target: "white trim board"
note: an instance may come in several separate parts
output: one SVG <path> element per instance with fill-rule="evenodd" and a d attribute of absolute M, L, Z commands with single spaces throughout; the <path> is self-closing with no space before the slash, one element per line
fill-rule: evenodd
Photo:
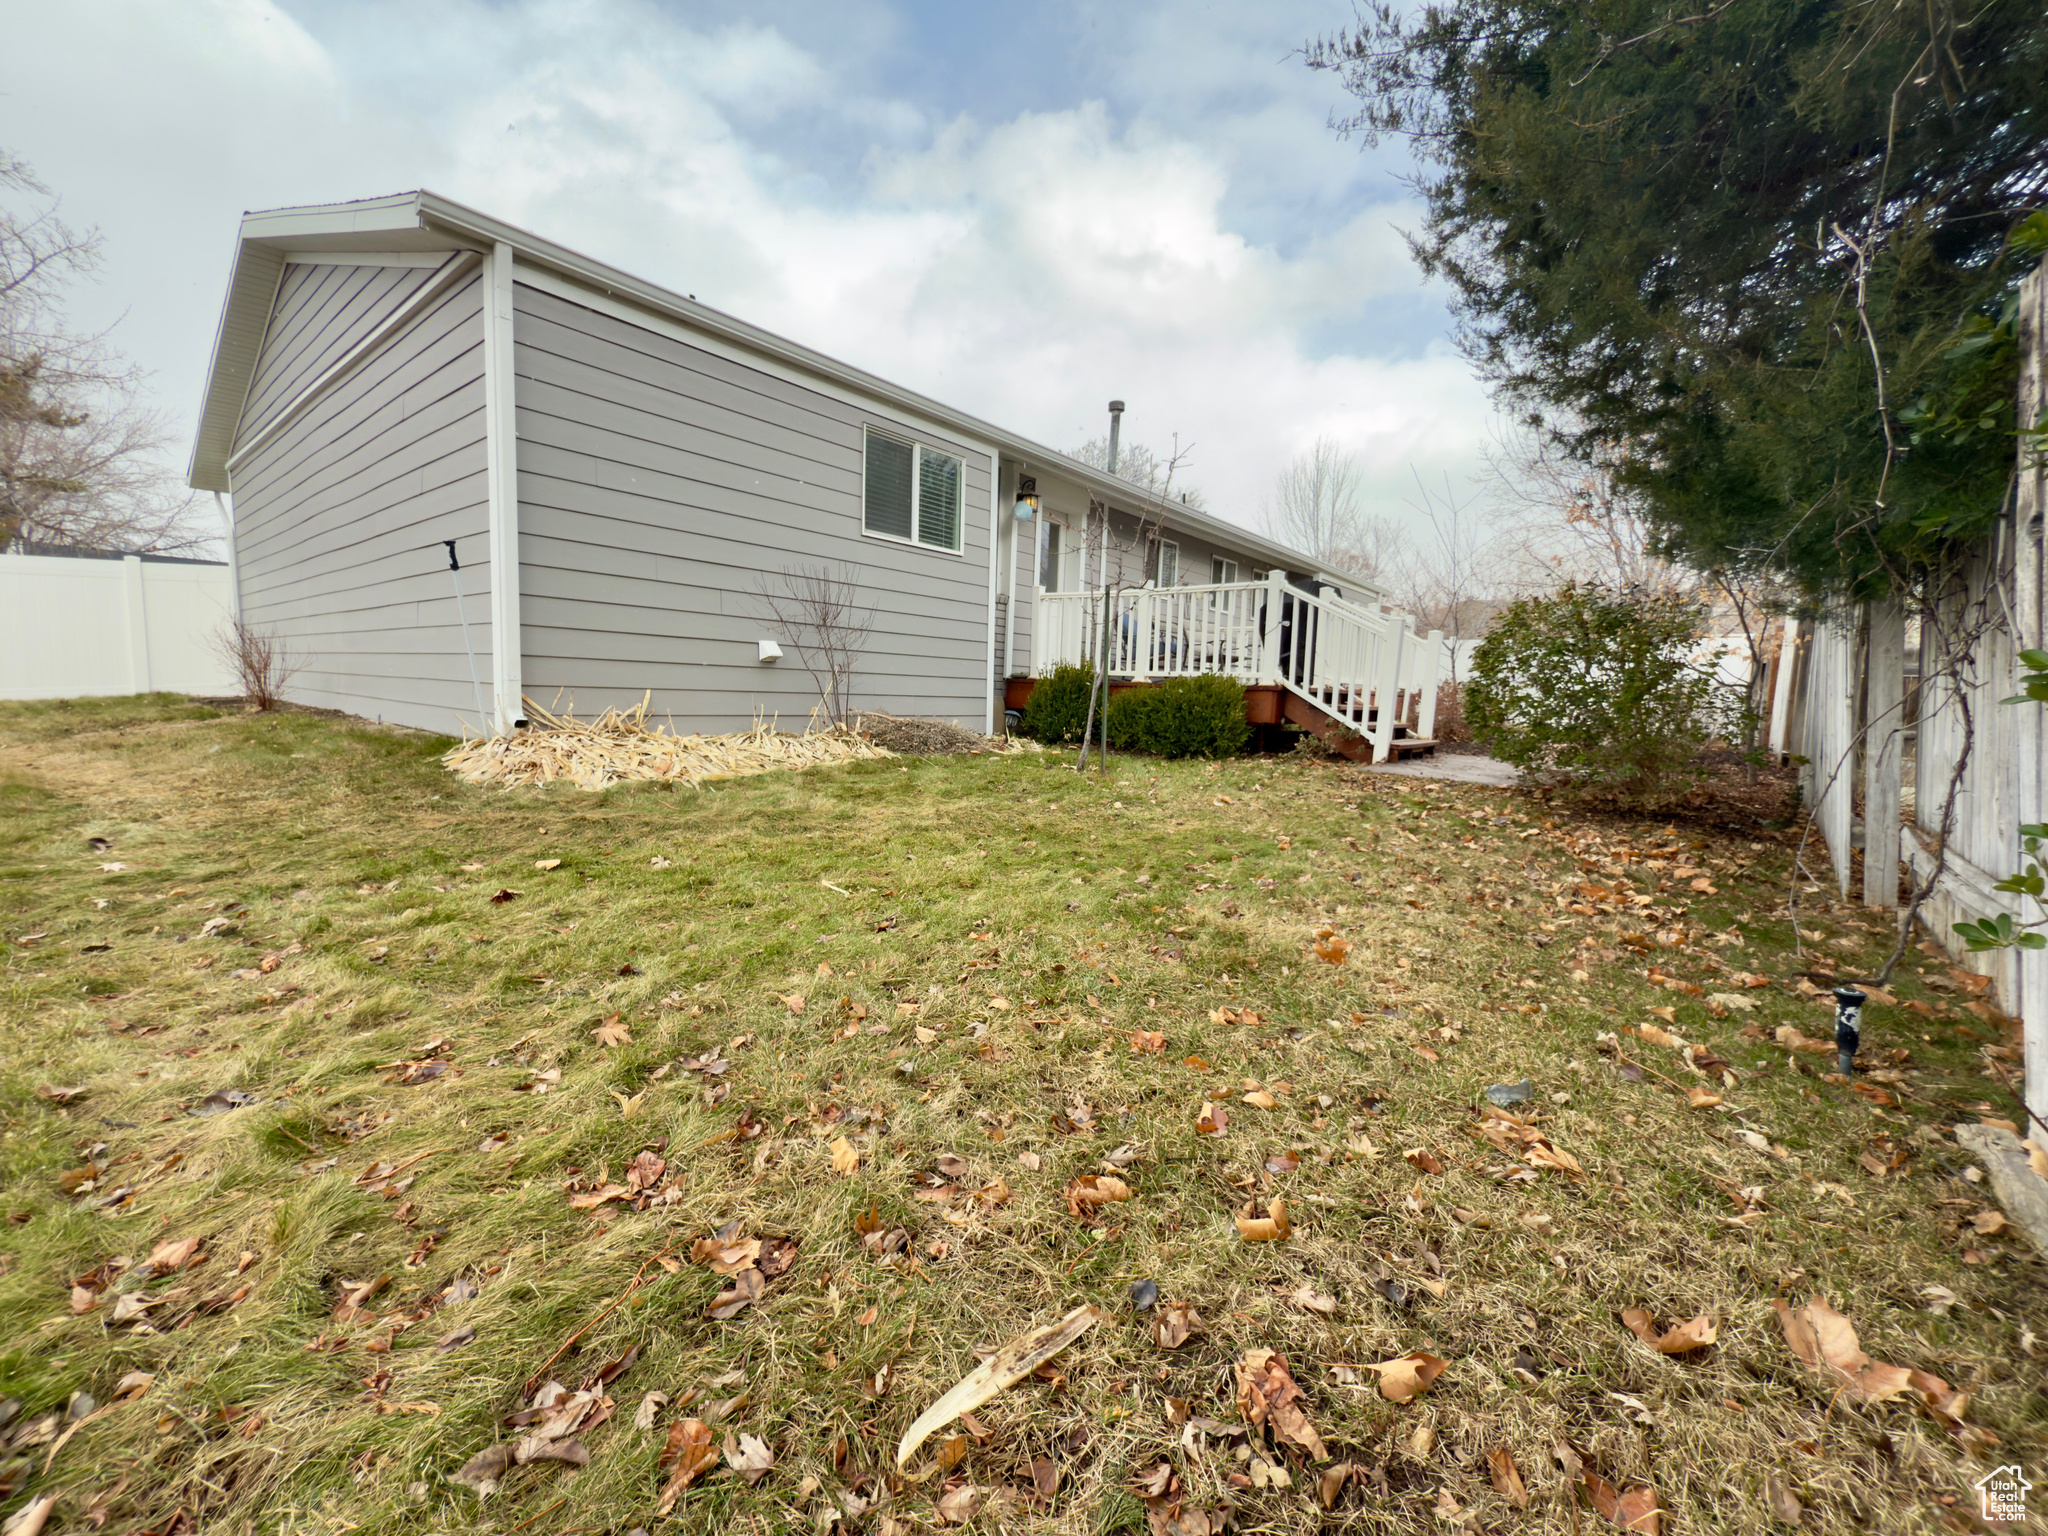
<path fill-rule="evenodd" d="M 410 268 L 437 268 L 450 257 L 447 251 L 405 252 L 287 251 L 283 253 L 287 265 L 318 266 L 348 266 Z"/>
<path fill-rule="evenodd" d="M 484 327 L 484 364 L 492 679 L 491 696 L 497 731 L 508 735 L 523 717 L 523 637 L 521 613 L 514 317 L 515 258 L 511 245 L 499 242 L 485 260 Z"/>

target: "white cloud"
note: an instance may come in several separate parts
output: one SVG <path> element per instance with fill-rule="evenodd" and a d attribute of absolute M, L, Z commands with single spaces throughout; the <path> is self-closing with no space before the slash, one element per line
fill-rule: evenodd
<path fill-rule="evenodd" d="M 310 14 L 305 27 L 259 0 L 202 0 L 171 11 L 140 0 L 48 6 L 10 25 L 20 87 L 1 106 L 0 133 L 68 194 L 70 211 L 105 224 L 111 244 L 103 308 L 128 307 L 121 338 L 158 375 L 166 406 L 185 414 L 196 401 L 226 270 L 226 245 L 239 209 L 430 187 L 1055 446 L 1099 434 L 1110 395 L 1130 401 L 1127 431 L 1160 446 L 1175 432 L 1197 444 L 1193 474 L 1219 512 L 1249 522 L 1279 466 L 1322 434 L 1358 450 L 1390 511 L 1409 493 L 1411 470 L 1467 472 L 1491 418 L 1482 392 L 1447 345 L 1413 348 L 1413 312 L 1429 305 L 1394 227 L 1417 216 L 1408 203 L 1331 197 L 1286 232 L 1250 229 L 1233 210 L 1310 188 L 1301 161 L 1339 169 L 1312 97 L 1299 89 L 1208 115 L 1059 99 L 989 123 L 862 84 L 867 75 L 758 20 L 693 28 L 638 0 L 530 0 L 505 6 L 372 4 Z M 1164 51 L 1137 79 L 1180 69 L 1203 92 L 1228 79 L 1227 39 L 1195 45 L 1151 24 L 1129 29 L 1120 46 Z M 1271 55 L 1247 48 L 1241 69 L 1267 69 Z"/>

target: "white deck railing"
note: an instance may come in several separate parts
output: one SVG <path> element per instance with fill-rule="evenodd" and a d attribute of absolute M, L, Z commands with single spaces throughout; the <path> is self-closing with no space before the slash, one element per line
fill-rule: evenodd
<path fill-rule="evenodd" d="M 1120 591 L 1110 594 L 1108 671 L 1114 678 L 1144 681 L 1205 674 L 1229 674 L 1247 685 L 1280 685 L 1371 740 L 1376 762 L 1387 759 L 1396 724 L 1413 723 L 1417 736 L 1430 736 L 1445 645 L 1438 631 L 1418 640 L 1406 615 L 1378 613 L 1336 597 L 1302 592 L 1277 573 L 1263 581 Z M 1093 665 L 1105 638 L 1102 592 L 1042 593 L 1037 600 L 1033 671 L 1042 677 L 1061 664 Z"/>

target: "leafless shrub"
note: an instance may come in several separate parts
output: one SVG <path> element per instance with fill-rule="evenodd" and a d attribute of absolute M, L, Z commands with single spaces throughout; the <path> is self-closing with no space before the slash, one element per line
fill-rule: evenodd
<path fill-rule="evenodd" d="M 1445 681 L 1438 684 L 1437 701 L 1432 730 L 1433 738 L 1441 743 L 1454 744 L 1469 742 L 1472 737 L 1465 715 L 1462 683 L 1455 681 Z"/>
<path fill-rule="evenodd" d="M 244 696 L 265 712 L 284 702 L 284 688 L 305 663 L 290 655 L 282 639 L 273 632 L 261 630 L 238 618 L 222 625 L 213 638 L 214 648 L 235 672 Z"/>
<path fill-rule="evenodd" d="M 787 567 L 772 580 L 763 576 L 756 584 L 756 592 L 820 691 L 821 704 L 831 725 L 844 725 L 850 718 L 854 676 L 868 648 L 875 621 L 875 609 L 860 607 L 858 573 L 854 566 Z"/>

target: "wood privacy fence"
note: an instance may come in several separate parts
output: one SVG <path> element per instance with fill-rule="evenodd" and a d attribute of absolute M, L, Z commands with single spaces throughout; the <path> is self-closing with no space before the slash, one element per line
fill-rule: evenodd
<path fill-rule="evenodd" d="M 1802 759 L 1801 786 L 1833 865 L 1838 896 L 1848 899 L 1855 854 L 1862 852 L 1861 901 L 1872 908 L 1900 907 L 1902 874 L 1916 887 L 1940 870 L 1919 917 L 1934 938 L 1963 966 L 1991 977 L 1995 1002 L 2024 1021 L 2025 1098 L 2033 1113 L 2048 1120 L 2048 950 L 1966 951 L 1953 925 L 2011 912 L 2017 921 L 2048 916 L 2025 897 L 1993 889 L 2022 866 L 2021 825 L 2048 822 L 2048 705 L 2000 703 L 2018 691 L 2017 651 L 2048 648 L 2048 550 L 2044 550 L 2044 518 L 2048 518 L 2048 457 L 2022 441 L 2015 488 L 1994 535 L 1914 614 L 1893 601 L 1832 607 L 1816 621 L 1787 620 L 1773 692 L 1770 747 Z M 2048 421 L 2048 268 L 2023 286 L 2020 322 L 2023 367 L 2017 414 L 2023 429 Z"/>

